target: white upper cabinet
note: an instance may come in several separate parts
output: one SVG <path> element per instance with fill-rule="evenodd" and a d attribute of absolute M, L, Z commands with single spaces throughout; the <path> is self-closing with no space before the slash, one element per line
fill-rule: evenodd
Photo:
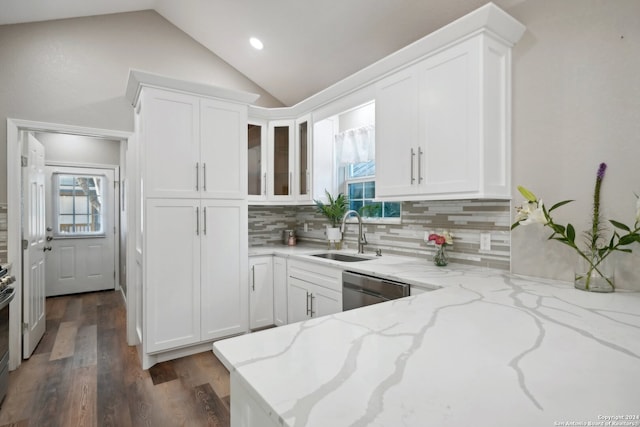
<path fill-rule="evenodd" d="M 200 104 L 200 149 L 202 168 L 202 182 L 201 191 L 202 197 L 207 197 L 231 199 L 245 199 L 247 186 L 246 180 L 248 176 L 237 166 L 246 164 L 246 150 L 242 147 L 247 139 L 247 106 L 210 99 L 201 99 Z"/>
<path fill-rule="evenodd" d="M 275 201 L 287 201 L 293 199 L 293 186 L 295 162 L 294 127 L 294 123 L 291 119 L 281 121 L 271 121 L 268 125 L 268 170 L 271 172 L 268 174 L 267 185 L 268 190 L 267 195 L 268 198 Z"/>
<path fill-rule="evenodd" d="M 376 87 L 376 142 L 377 164 L 376 188 L 377 198 L 393 200 L 481 198 L 509 198 L 511 194 L 509 177 L 510 163 L 510 102 L 508 97 L 510 81 L 509 48 L 481 33 L 427 57 L 421 61 L 379 82 Z"/>
<path fill-rule="evenodd" d="M 376 92 L 376 195 L 380 197 L 415 194 L 421 171 L 417 170 L 419 163 L 417 159 L 419 146 L 418 137 L 418 95 L 417 91 L 418 79 L 416 67 L 410 67 L 377 83 Z"/>
<path fill-rule="evenodd" d="M 287 162 L 282 151 L 274 151 L 274 135 L 269 136 L 268 155 L 281 160 L 277 171 L 271 163 L 261 175 L 263 189 L 258 197 L 261 202 L 308 203 L 314 198 L 322 195 L 324 188 L 334 188 L 335 166 L 331 126 L 326 120 L 336 113 L 361 104 L 352 104 L 352 100 L 364 94 L 375 98 L 376 120 L 376 198 L 389 201 L 476 198 L 510 198 L 511 118 L 511 48 L 521 37 L 525 30 L 524 26 L 493 3 L 487 4 L 291 107 L 272 109 L 250 106 L 250 116 L 265 119 L 271 132 L 273 121 L 298 119 L 295 124 L 296 147 L 284 144 L 286 154 L 295 156 Z M 314 171 L 305 175 L 302 161 L 304 132 L 299 126 L 300 118 L 306 115 L 314 118 L 306 128 L 315 130 L 308 151 L 314 155 L 308 160 Z M 291 145 L 292 133 L 282 130 Z"/>
<path fill-rule="evenodd" d="M 294 189 L 295 199 L 302 202 L 311 200 L 312 176 L 312 148 L 311 144 L 312 136 L 312 130 L 310 120 L 310 116 L 305 116 L 295 121 L 295 170 Z"/>
<path fill-rule="evenodd" d="M 150 197 L 189 198 L 226 198 L 243 199 L 246 195 L 246 174 L 236 166 L 246 164 L 246 151 L 243 147 L 247 137 L 247 106 L 243 105 L 176 92 L 152 88 L 145 88 L 142 95 L 141 108 L 141 115 L 144 126 L 142 130 L 146 147 L 146 158 L 144 164 L 145 196 Z"/>
<path fill-rule="evenodd" d="M 147 197 L 170 197 L 193 198 L 199 197 L 199 168 L 200 158 L 199 111 L 199 99 L 195 96 L 152 88 L 145 88 L 141 101 L 140 110 L 141 119 L 144 124 L 142 129 L 146 151 L 146 156 L 143 166 L 143 178 Z"/>
<path fill-rule="evenodd" d="M 284 120 L 271 120 L 249 119 L 246 140 L 248 186 L 247 190 L 249 202 L 270 203 L 286 203 L 307 202 L 311 201 L 311 179 L 312 149 L 310 116 L 304 116 L 296 120 L 288 119 Z"/>
<path fill-rule="evenodd" d="M 480 56 L 480 39 L 476 38 L 457 45 L 427 59 L 418 65 L 418 91 L 419 103 L 418 110 L 419 142 L 418 149 L 423 151 L 418 158 L 419 181 L 420 193 L 431 194 L 479 193 L 480 182 L 481 178 L 478 174 L 480 160 L 479 153 L 483 140 L 480 134 L 481 111 L 480 104 L 480 94 L 482 83 Z"/>
<path fill-rule="evenodd" d="M 267 151 L 268 151 L 266 134 L 267 130 L 267 122 L 250 120 L 248 124 L 247 140 L 248 186 L 248 201 L 265 201 L 267 193 Z"/>

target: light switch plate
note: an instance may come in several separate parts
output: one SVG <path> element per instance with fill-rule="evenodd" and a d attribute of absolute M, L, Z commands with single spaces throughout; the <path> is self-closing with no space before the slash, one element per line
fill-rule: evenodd
<path fill-rule="evenodd" d="M 490 251 L 491 249 L 491 234 L 489 233 L 480 233 L 480 250 L 483 251 Z"/>

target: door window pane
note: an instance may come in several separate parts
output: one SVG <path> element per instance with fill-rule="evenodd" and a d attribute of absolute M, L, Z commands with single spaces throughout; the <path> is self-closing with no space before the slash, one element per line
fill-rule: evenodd
<path fill-rule="evenodd" d="M 54 207 L 54 234 L 60 237 L 95 236 L 104 234 L 104 200 L 105 176 L 100 176 L 57 174 L 53 174 Z"/>

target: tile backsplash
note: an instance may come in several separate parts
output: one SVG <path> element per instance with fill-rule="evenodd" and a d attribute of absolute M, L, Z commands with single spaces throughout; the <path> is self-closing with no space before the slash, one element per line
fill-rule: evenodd
<path fill-rule="evenodd" d="M 3 263 L 7 261 L 7 241 L 8 237 L 7 230 L 7 204 L 0 204 L 0 263 Z"/>
<path fill-rule="evenodd" d="M 402 218 L 400 224 L 385 224 L 365 223 L 363 229 L 368 241 L 364 251 L 371 252 L 381 248 L 383 254 L 387 253 L 427 259 L 431 259 L 435 251 L 435 246 L 424 242 L 425 233 L 447 230 L 453 234 L 454 242 L 447 250 L 450 261 L 473 265 L 509 270 L 510 266 L 510 202 L 506 200 L 459 200 L 455 201 L 426 201 L 402 203 Z M 249 246 L 258 246 L 281 243 L 282 230 L 295 228 L 299 241 L 327 244 L 324 232 L 327 222 L 324 217 L 316 213 L 314 206 L 249 206 Z M 357 244 L 357 223 L 349 224 L 343 236 L 343 243 L 349 248 L 355 248 Z M 491 251 L 480 251 L 480 233 L 491 233 Z"/>
<path fill-rule="evenodd" d="M 282 231 L 289 229 L 297 229 L 297 206 L 249 206 L 248 226 L 249 232 L 249 246 L 261 246 L 282 243 Z"/>

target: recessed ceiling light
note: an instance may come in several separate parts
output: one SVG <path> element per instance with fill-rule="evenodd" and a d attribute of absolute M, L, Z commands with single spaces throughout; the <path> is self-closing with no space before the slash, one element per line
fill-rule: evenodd
<path fill-rule="evenodd" d="M 264 46 L 262 42 L 262 41 L 257 38 L 253 37 L 251 37 L 249 41 L 250 43 L 254 48 L 258 50 L 262 50 Z"/>

